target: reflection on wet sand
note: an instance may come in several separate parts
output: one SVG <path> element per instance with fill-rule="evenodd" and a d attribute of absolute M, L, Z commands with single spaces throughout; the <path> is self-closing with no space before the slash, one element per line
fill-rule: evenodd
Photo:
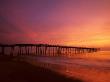
<path fill-rule="evenodd" d="M 28 57 L 26 58 L 25 56 L 25 60 L 30 63 L 41 67 L 47 68 L 51 70 L 67 76 L 68 77 L 75 77 L 80 79 L 86 82 L 110 82 L 110 78 L 109 80 L 110 74 L 110 59 L 109 61 L 110 56 L 108 52 L 108 55 L 107 53 L 104 55 L 105 52 L 101 53 L 103 52 L 98 53 L 100 52 L 96 53 L 92 54 L 94 55 L 89 55 L 89 53 L 87 57 L 87 55 L 84 55 L 80 56 L 82 55 L 71 57 L 73 58 L 69 58 L 59 57 L 61 58 L 53 57 L 37 57 L 39 58 L 32 57 Z M 103 55 L 106 58 L 104 59 L 103 59 Z M 100 56 L 101 54 L 102 56 Z M 108 57 L 109 55 L 109 59 Z"/>
<path fill-rule="evenodd" d="M 68 78 L 63 75 L 61 75 L 55 72 L 48 69 L 43 68 L 41 67 L 35 66 L 25 62 L 16 61 L 11 58 L 12 57 L 6 56 L 0 56 L 0 67 L 1 65 L 0 70 L 0 82 L 83 82 L 79 79 L 75 78 L 74 79 Z"/>

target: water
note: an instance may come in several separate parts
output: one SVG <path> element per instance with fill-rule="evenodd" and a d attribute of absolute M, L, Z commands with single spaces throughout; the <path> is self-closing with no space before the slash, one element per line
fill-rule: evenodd
<path fill-rule="evenodd" d="M 93 53 L 86 54 L 88 53 L 84 54 L 77 54 L 76 56 L 76 54 L 72 56 L 64 57 L 30 57 L 30 56 L 25 59 L 32 64 L 44 67 L 57 72 L 61 74 L 66 75 L 68 77 L 72 77 L 70 78 L 74 77 L 78 78 L 84 81 L 85 82 L 110 82 L 110 55 L 110 51 L 102 51 Z"/>

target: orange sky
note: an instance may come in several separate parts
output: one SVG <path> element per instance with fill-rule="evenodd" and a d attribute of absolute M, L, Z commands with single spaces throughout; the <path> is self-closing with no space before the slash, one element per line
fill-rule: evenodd
<path fill-rule="evenodd" d="M 0 43 L 45 43 L 56 44 L 69 45 L 78 46 L 97 47 L 106 48 L 110 49 L 110 1 L 108 0 L 9 0 L 1 0 L 0 3 L 0 37 L 3 37 L 0 39 Z"/>

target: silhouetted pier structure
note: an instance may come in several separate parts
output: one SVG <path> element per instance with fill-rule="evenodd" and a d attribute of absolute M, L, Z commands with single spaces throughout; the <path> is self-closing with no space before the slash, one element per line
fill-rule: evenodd
<path fill-rule="evenodd" d="M 96 52 L 100 50 L 99 48 L 92 48 L 80 47 L 66 46 L 55 45 L 43 44 L 16 44 L 10 45 L 0 44 L 0 55 L 5 55 L 16 56 L 20 56 L 24 55 L 22 56 L 26 55 L 39 56 L 71 56 L 75 54 L 88 53 Z"/>

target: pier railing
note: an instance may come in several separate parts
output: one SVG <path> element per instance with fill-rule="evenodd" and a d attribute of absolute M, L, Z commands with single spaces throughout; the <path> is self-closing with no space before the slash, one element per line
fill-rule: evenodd
<path fill-rule="evenodd" d="M 12 45 L 0 44 L 0 55 L 4 55 L 15 56 L 27 55 L 40 56 L 66 56 L 75 54 L 88 53 L 96 52 L 100 50 L 99 48 L 92 48 L 80 47 L 66 46 L 56 45 L 42 44 L 14 44 Z"/>

